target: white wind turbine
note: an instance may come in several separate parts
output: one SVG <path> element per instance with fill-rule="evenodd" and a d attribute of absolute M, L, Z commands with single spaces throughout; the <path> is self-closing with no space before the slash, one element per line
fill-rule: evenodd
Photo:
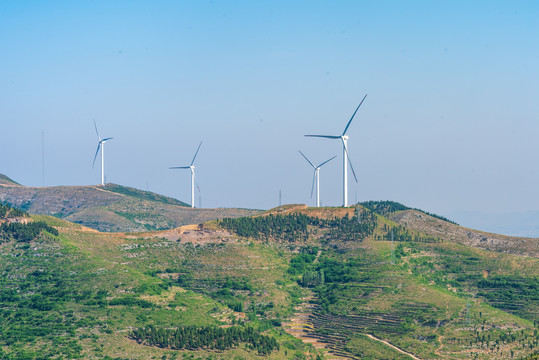
<path fill-rule="evenodd" d="M 100 149 L 101 149 L 101 153 L 102 157 L 101 162 L 101 185 L 104 185 L 105 180 L 104 169 L 104 146 L 105 142 L 111 139 L 113 139 L 113 137 L 112 137 L 101 139 L 98 132 L 96 124 L 94 119 L 94 125 L 98 139 L 98 145 L 97 150 L 94 157 L 93 166 L 95 165 L 95 162 Z"/>
<path fill-rule="evenodd" d="M 321 167 L 327 163 L 335 158 L 337 156 L 335 156 L 316 166 L 300 151 L 299 150 L 300 153 L 310 165 L 314 168 L 313 181 L 312 187 L 311 190 L 311 198 L 312 198 L 315 182 L 316 184 L 316 207 L 320 207 L 320 202 L 319 181 L 319 172 Z"/>
<path fill-rule="evenodd" d="M 191 207 L 194 208 L 194 196 L 195 176 L 195 166 L 193 165 L 200 148 L 202 143 L 202 141 L 201 141 L 192 160 L 190 165 L 189 166 L 177 167 L 171 167 L 168 169 L 190 169 L 191 171 Z M 200 188 L 199 191 L 200 193 Z"/>
<path fill-rule="evenodd" d="M 357 178 L 351 162 L 349 156 L 347 146 L 348 136 L 346 133 L 355 115 L 360 107 L 364 101 L 367 95 L 366 94 L 354 112 L 351 118 L 345 128 L 341 136 L 327 135 L 304 135 L 307 137 L 317 137 L 333 139 L 341 139 L 343 146 L 343 206 L 346 207 L 348 206 L 348 192 L 347 169 L 349 164 L 356 182 L 357 182 Z"/>

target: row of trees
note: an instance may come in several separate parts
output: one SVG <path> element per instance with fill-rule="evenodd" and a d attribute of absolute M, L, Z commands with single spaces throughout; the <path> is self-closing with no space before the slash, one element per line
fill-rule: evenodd
<path fill-rule="evenodd" d="M 275 338 L 264 335 L 250 327 L 245 327 L 235 326 L 227 328 L 222 328 L 215 326 L 189 326 L 173 329 L 157 328 L 152 325 L 142 328 L 138 328 L 130 333 L 130 337 L 145 345 L 162 347 L 163 348 L 196 350 L 197 349 L 204 349 L 225 350 L 239 346 L 240 343 L 244 343 L 249 348 L 257 350 L 260 355 L 268 355 L 274 350 L 279 350 L 279 345 Z"/>
<path fill-rule="evenodd" d="M 360 203 L 360 205 L 377 213 L 383 216 L 386 216 L 390 214 L 398 211 L 409 210 L 415 210 L 421 212 L 430 216 L 453 224 L 458 225 L 457 223 L 443 216 L 435 214 L 419 209 L 415 208 L 411 208 L 397 202 L 391 201 L 368 201 Z"/>
<path fill-rule="evenodd" d="M 390 241 L 392 240 L 401 242 L 402 241 L 414 242 L 429 243 L 443 243 L 443 239 L 438 238 L 430 236 L 426 236 L 411 232 L 403 226 L 399 225 L 392 228 L 384 224 L 382 228 L 386 232 L 380 240 Z"/>
<path fill-rule="evenodd" d="M 36 239 L 43 232 L 41 231 L 46 231 L 54 236 L 58 236 L 58 231 L 54 228 L 41 221 L 31 222 L 26 224 L 13 222 L 9 223 L 4 223 L 0 225 L 0 242 L 10 239 L 12 239 L 18 242 L 29 242 Z"/>
<path fill-rule="evenodd" d="M 4 219 L 18 217 L 27 217 L 28 213 L 27 212 L 17 208 L 12 207 L 8 204 L 0 203 L 0 219 Z"/>
<path fill-rule="evenodd" d="M 376 215 L 372 212 L 367 210 L 360 213 L 356 210 L 355 214 L 351 217 L 347 215 L 343 217 L 337 217 L 330 219 L 310 218 L 311 220 L 310 225 L 315 226 L 321 229 L 327 229 L 326 236 L 328 240 L 336 239 L 345 240 L 356 240 L 360 241 L 373 234 L 377 223 Z"/>
<path fill-rule="evenodd" d="M 508 310 L 512 310 L 517 313 L 525 317 L 526 314 L 521 313 L 525 310 L 520 308 L 524 305 L 539 304 L 539 277 L 503 276 L 494 276 L 478 281 L 476 284 L 479 290 L 478 295 L 487 299 L 492 306 Z"/>
<path fill-rule="evenodd" d="M 256 239 L 267 239 L 271 238 L 279 240 L 294 241 L 307 238 L 309 234 L 309 226 L 317 228 L 323 231 L 325 236 L 330 239 L 355 240 L 361 240 L 368 236 L 372 235 L 376 226 L 376 215 L 372 212 L 367 210 L 362 212 L 361 217 L 357 214 L 354 216 L 337 217 L 330 219 L 323 219 L 316 217 L 312 217 L 299 213 L 283 215 L 271 215 L 257 217 L 229 218 L 222 219 L 219 223 L 220 226 L 243 237 L 250 237 Z"/>
<path fill-rule="evenodd" d="M 319 270 L 321 271 L 308 271 L 303 274 L 302 279 L 302 286 L 307 287 L 314 287 L 325 284 L 325 277 L 324 270 Z"/>
<path fill-rule="evenodd" d="M 219 225 L 224 228 L 233 232 L 242 237 L 249 237 L 257 239 L 267 239 L 271 238 L 283 240 L 293 241 L 299 238 L 305 238 L 307 235 L 307 228 L 310 221 L 308 216 L 301 214 L 275 215 L 271 214 L 266 216 L 253 217 L 231 218 L 225 218 L 219 221 Z"/>
<path fill-rule="evenodd" d="M 34 240 L 40 235 L 42 231 L 46 231 L 55 236 L 58 236 L 58 231 L 54 228 L 41 221 L 25 223 L 11 221 L 0 223 L 0 243 L 7 241 L 11 239 L 20 242 L 28 242 Z M 16 208 L 4 203 L 0 203 L 0 220 L 10 219 L 22 217 L 28 217 L 28 213 L 26 211 Z"/>
<path fill-rule="evenodd" d="M 399 211 L 407 210 L 411 208 L 397 202 L 391 201 L 367 201 L 360 203 L 360 205 L 383 216 Z"/>

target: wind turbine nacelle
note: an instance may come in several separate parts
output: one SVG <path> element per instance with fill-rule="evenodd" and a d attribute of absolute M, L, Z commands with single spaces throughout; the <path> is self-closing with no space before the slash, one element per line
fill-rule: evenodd
<path fill-rule="evenodd" d="M 347 141 L 349 139 L 348 135 L 342 135 L 341 138 L 345 141 Z"/>

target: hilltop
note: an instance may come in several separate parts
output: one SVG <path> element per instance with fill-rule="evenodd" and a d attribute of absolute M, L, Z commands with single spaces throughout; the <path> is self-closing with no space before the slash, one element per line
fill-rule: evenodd
<path fill-rule="evenodd" d="M 4 185 L 19 186 L 20 186 L 20 184 L 14 181 L 6 175 L 0 174 L 0 184 Z"/>
<path fill-rule="evenodd" d="M 535 238 L 516 237 L 484 232 L 460 226 L 453 221 L 444 217 L 417 209 L 413 209 L 399 203 L 387 201 L 370 201 L 361 204 L 361 206 L 376 213 L 390 220 L 393 225 L 400 225 L 408 230 L 413 231 L 435 238 L 446 241 L 454 242 L 481 249 L 539 258 L 539 240 Z M 331 207 L 313 208 L 298 204 L 293 204 L 274 208 L 259 215 L 263 216 L 270 214 L 276 215 L 295 214 L 299 213 L 324 219 L 342 218 L 346 216 L 350 217 L 354 216 L 356 209 L 352 208 Z"/>
<path fill-rule="evenodd" d="M 539 336 L 539 259 L 523 254 L 517 255 L 470 246 L 458 240 L 427 233 L 427 225 L 458 226 L 415 209 L 352 208 L 310 208 L 303 205 L 286 205 L 251 217 L 231 218 L 167 230 L 141 233 L 105 233 L 50 216 L 30 216 L 31 221 L 44 224 L 22 239 L 19 235 L 25 226 L 0 228 L 0 313 L 4 324 L 0 331 L 0 357 L 4 359 L 58 358 L 113 359 L 382 359 L 520 359 L 537 351 Z M 420 231 L 390 218 L 411 213 L 425 229 Z M 7 217 L 18 212 L 6 211 Z"/>
<path fill-rule="evenodd" d="M 33 214 L 53 216 L 90 227 L 100 231 L 117 232 L 128 232 L 169 229 L 188 224 L 196 224 L 224 217 L 250 216 L 259 212 L 255 210 L 218 208 L 214 209 L 192 209 L 185 203 L 175 199 L 150 192 L 114 184 L 81 186 L 29 187 L 23 186 L 15 182 L 4 175 L 0 175 L 0 202 L 5 202 Z"/>

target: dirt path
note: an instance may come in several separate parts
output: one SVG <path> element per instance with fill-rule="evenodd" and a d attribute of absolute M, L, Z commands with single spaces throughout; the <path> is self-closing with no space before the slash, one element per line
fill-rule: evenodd
<path fill-rule="evenodd" d="M 108 193 L 119 196 L 120 197 L 128 197 L 124 194 L 123 194 L 107 190 L 100 187 L 94 186 L 90 186 L 90 188 L 92 188 L 96 190 Z"/>
<path fill-rule="evenodd" d="M 381 342 L 397 351 L 406 355 L 416 360 L 422 360 L 420 359 L 414 355 L 403 350 L 382 339 L 376 337 L 370 334 L 362 334 L 372 339 L 373 340 Z"/>
<path fill-rule="evenodd" d="M 441 354 L 442 348 L 443 350 L 444 345 L 443 341 L 445 337 L 438 332 L 439 328 L 438 326 L 435 332 L 437 335 L 437 340 L 439 341 L 440 345 L 436 348 L 435 353 L 436 355 L 440 356 Z M 446 312 L 445 314 L 446 318 L 451 318 L 449 308 L 449 303 L 450 302 L 446 301 Z"/>
<path fill-rule="evenodd" d="M 314 259 L 313 263 L 317 263 L 322 252 L 320 249 L 317 254 L 315 259 Z"/>

